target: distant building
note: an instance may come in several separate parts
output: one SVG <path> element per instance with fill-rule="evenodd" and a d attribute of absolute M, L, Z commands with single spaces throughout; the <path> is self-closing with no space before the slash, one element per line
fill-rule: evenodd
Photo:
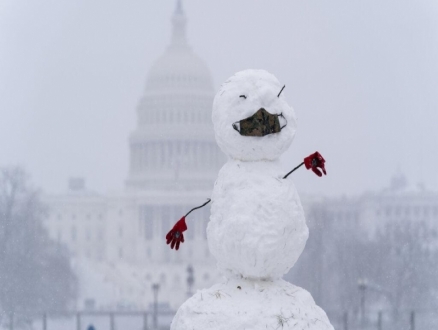
<path fill-rule="evenodd" d="M 189 264 L 194 268 L 194 289 L 211 286 L 217 279 L 215 260 L 210 257 L 206 240 L 206 228 L 209 218 L 209 206 L 192 213 L 187 221 L 189 229 L 185 234 L 185 242 L 177 252 L 166 245 L 165 235 L 188 210 L 205 202 L 211 195 L 214 182 L 225 157 L 216 144 L 211 119 L 211 111 L 214 94 L 211 76 L 206 64 L 193 53 L 186 40 L 186 19 L 179 1 L 172 19 L 173 29 L 171 43 L 149 72 L 144 92 L 137 107 L 137 126 L 129 138 L 130 154 L 130 166 L 126 186 L 126 191 L 110 195 L 100 195 L 88 190 L 82 178 L 70 179 L 68 192 L 63 195 L 47 196 L 46 200 L 50 207 L 50 215 L 46 222 L 51 237 L 68 246 L 75 260 L 81 286 L 79 308 L 119 308 L 146 309 L 152 301 L 152 283 L 160 283 L 159 300 L 175 308 L 187 298 L 188 287 L 186 270 Z"/>
<path fill-rule="evenodd" d="M 374 236 L 377 230 L 381 229 L 387 222 L 408 221 L 416 222 L 423 221 L 438 229 L 438 192 L 432 190 L 426 189 L 424 185 L 409 186 L 406 178 L 403 174 L 399 173 L 392 177 L 388 187 L 380 191 L 365 193 L 361 195 L 352 197 L 325 198 L 323 197 L 303 198 L 303 204 L 308 208 L 317 203 L 325 208 L 329 213 L 335 223 L 340 226 L 346 228 L 350 227 L 363 229 L 370 234 L 366 239 Z"/>

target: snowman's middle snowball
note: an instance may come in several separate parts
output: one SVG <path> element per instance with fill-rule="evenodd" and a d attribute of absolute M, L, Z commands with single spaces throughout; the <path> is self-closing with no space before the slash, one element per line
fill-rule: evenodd
<path fill-rule="evenodd" d="M 282 179 L 284 172 L 277 161 L 268 161 L 246 162 L 235 160 L 229 160 L 221 169 L 213 191 L 211 215 L 207 230 L 207 235 L 210 252 L 218 260 L 218 269 L 228 277 L 236 277 L 263 279 L 276 279 L 288 272 L 298 259 L 304 248 L 308 235 L 308 229 L 306 225 L 303 211 L 298 194 L 291 180 Z"/>

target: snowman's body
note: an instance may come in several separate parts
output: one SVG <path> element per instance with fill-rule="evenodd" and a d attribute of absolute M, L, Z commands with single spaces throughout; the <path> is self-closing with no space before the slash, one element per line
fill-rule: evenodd
<path fill-rule="evenodd" d="M 248 162 L 231 159 L 221 169 L 213 191 L 213 201 L 210 222 L 207 229 L 207 235 L 210 251 L 218 261 L 218 267 L 220 271 L 228 276 L 233 276 L 256 279 L 269 279 L 278 278 L 287 273 L 296 261 L 304 248 L 308 235 L 308 231 L 306 226 L 300 201 L 292 181 L 283 179 L 284 171 L 279 165 L 278 161 L 254 161 Z"/>
<path fill-rule="evenodd" d="M 280 168 L 278 158 L 290 145 L 295 134 L 296 124 L 294 111 L 279 93 L 282 86 L 274 76 L 263 70 L 246 70 L 236 74 L 224 83 L 215 98 L 213 106 L 213 121 L 218 145 L 230 158 L 221 169 L 213 190 L 211 216 L 207 231 L 209 249 L 218 261 L 218 268 L 227 280 L 211 288 L 199 291 L 181 306 L 171 325 L 171 330 L 216 330 L 299 329 L 334 330 L 324 311 L 317 306 L 308 292 L 280 279 L 294 265 L 304 248 L 308 235 L 308 231 L 299 197 L 291 179 L 283 179 L 285 171 Z M 281 130 L 261 136 L 242 136 L 243 119 L 256 118 L 257 113 L 273 120 L 281 117 Z"/>

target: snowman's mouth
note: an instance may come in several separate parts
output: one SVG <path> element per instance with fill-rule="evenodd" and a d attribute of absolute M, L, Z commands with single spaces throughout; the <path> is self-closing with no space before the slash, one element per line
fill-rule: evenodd
<path fill-rule="evenodd" d="M 233 128 L 243 136 L 264 136 L 269 134 L 278 133 L 288 124 L 285 118 L 282 114 L 272 114 L 263 108 L 261 108 L 251 116 L 245 119 L 243 119 L 232 124 Z"/>

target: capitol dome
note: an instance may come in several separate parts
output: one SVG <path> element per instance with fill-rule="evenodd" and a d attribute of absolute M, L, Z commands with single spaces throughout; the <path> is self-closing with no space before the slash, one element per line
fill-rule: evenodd
<path fill-rule="evenodd" d="M 149 73 L 146 85 L 146 92 L 162 89 L 175 89 L 179 90 L 192 89 L 199 91 L 212 92 L 212 82 L 210 72 L 205 62 L 192 52 L 188 46 L 175 49 L 169 48 L 154 64 Z"/>
<path fill-rule="evenodd" d="M 164 53 L 154 64 L 147 76 L 144 93 L 137 108 L 137 127 L 130 137 L 130 168 L 127 183 L 127 188 L 142 189 L 170 189 L 179 188 L 184 190 L 203 189 L 211 189 L 218 171 L 224 160 L 223 156 L 216 144 L 211 119 L 211 112 L 214 93 L 210 71 L 204 61 L 195 54 L 187 43 L 186 32 L 186 18 L 179 0 L 172 20 L 172 35 L 171 42 Z"/>
<path fill-rule="evenodd" d="M 178 2 L 176 10 L 172 19 L 173 30 L 171 43 L 164 54 L 155 62 L 149 73 L 146 85 L 146 91 L 153 91 L 168 88 L 181 90 L 190 89 L 194 89 L 200 91 L 212 92 L 212 82 L 210 72 L 207 66 L 202 59 L 195 55 L 189 46 L 186 39 L 186 19 L 180 2 Z"/>

